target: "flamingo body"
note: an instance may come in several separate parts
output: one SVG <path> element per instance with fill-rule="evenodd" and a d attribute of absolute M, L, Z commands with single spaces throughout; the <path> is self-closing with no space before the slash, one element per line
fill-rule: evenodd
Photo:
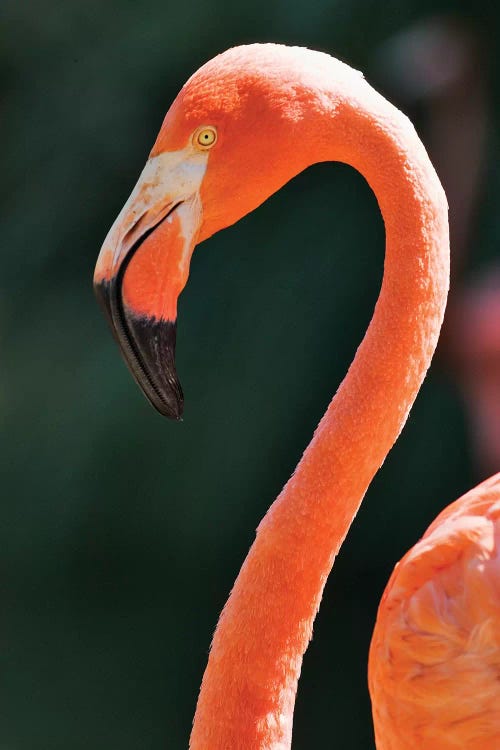
<path fill-rule="evenodd" d="M 500 745 L 500 474 L 496 474 L 450 505 L 433 522 L 422 538 L 396 566 L 381 601 L 370 650 L 369 679 L 378 749 L 386 750 L 412 750 L 417 747 L 427 750 L 497 750 Z"/>
<path fill-rule="evenodd" d="M 370 325 L 345 378 L 331 402 L 292 477 L 264 517 L 218 623 L 200 693 L 190 743 L 191 750 L 288 750 L 291 746 L 294 702 L 303 656 L 309 642 L 326 579 L 369 484 L 402 429 L 431 360 L 443 318 L 449 280 L 449 248 L 446 197 L 434 170 L 410 121 L 369 86 L 360 73 L 325 54 L 299 48 L 256 44 L 229 50 L 203 66 L 189 79 L 170 108 L 139 181 L 105 240 L 95 271 L 95 288 L 129 368 L 152 404 L 164 415 L 179 419 L 184 404 L 174 360 L 178 296 L 186 281 L 194 245 L 253 210 L 301 170 L 316 162 L 338 159 L 361 171 L 376 194 L 386 227 L 386 254 L 382 287 Z M 382 603 L 372 655 L 371 682 L 379 748 L 408 748 L 400 729 L 410 722 L 425 722 L 428 715 L 417 708 L 412 716 L 404 699 L 398 709 L 396 685 L 406 678 L 409 660 L 398 647 L 396 593 L 394 582 Z M 425 576 L 434 551 L 450 562 L 464 533 L 457 520 L 456 532 L 430 532 L 421 549 L 429 548 L 429 554 L 414 552 L 415 570 L 407 580 Z M 388 664 L 393 639 L 401 670 L 391 673 Z M 413 569 L 408 561 L 399 566 L 402 575 Z M 485 509 L 477 523 L 491 525 Z M 441 726 L 443 743 L 447 741 L 450 726 Z M 457 694 L 448 693 L 450 703 L 456 702 Z M 412 584 L 402 597 L 406 605 Z"/>

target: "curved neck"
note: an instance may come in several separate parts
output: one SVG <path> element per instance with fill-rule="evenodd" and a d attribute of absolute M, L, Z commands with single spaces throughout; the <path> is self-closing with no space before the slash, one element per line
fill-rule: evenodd
<path fill-rule="evenodd" d="M 377 196 L 386 227 L 386 253 L 383 283 L 370 326 L 346 376 L 321 421 L 294 474 L 260 524 L 255 541 L 243 565 L 217 627 L 198 702 L 190 745 L 191 750 L 287 750 L 291 744 L 294 701 L 303 655 L 312 634 L 312 626 L 332 564 L 370 482 L 402 428 L 434 353 L 445 307 L 448 284 L 448 239 L 446 199 L 425 151 L 408 120 L 363 82 L 355 94 L 335 95 L 334 114 L 322 105 L 308 124 L 310 163 L 330 159 L 348 162 L 362 173 Z"/>

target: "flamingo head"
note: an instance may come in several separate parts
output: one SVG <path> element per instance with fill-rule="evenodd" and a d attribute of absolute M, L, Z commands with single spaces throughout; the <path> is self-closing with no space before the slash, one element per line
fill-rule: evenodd
<path fill-rule="evenodd" d="M 308 50 L 271 45 L 252 45 L 232 49 L 208 62 L 189 79 L 168 111 L 147 163 L 132 193 L 110 230 L 101 249 L 94 276 L 94 287 L 128 366 L 149 401 L 162 415 L 179 420 L 183 409 L 183 397 L 175 366 L 177 299 L 187 280 L 191 256 L 195 245 L 254 209 L 292 177 L 318 158 L 322 138 L 315 137 L 314 158 L 309 147 L 304 119 L 324 106 L 321 88 L 326 77 L 324 68 L 336 62 L 326 55 Z"/>

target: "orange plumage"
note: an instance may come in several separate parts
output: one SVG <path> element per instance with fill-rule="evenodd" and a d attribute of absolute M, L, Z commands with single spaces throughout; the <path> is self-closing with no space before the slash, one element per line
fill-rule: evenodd
<path fill-rule="evenodd" d="M 386 750 L 404 750 L 417 747 L 427 750 L 496 750 L 500 743 L 500 473 L 456 501 L 438 516 L 421 539 L 396 566 L 381 601 L 370 652 L 369 681 L 374 713 L 377 747 Z"/>
<path fill-rule="evenodd" d="M 95 275 L 96 289 L 130 368 L 152 404 L 164 415 L 179 418 L 183 400 L 174 366 L 176 298 L 186 278 L 195 244 L 241 218 L 304 168 L 318 161 L 341 160 L 361 171 L 376 194 L 386 226 L 386 254 L 383 283 L 372 320 L 347 375 L 330 404 L 294 474 L 264 518 L 219 621 L 199 697 L 190 746 L 192 750 L 285 750 L 291 746 L 294 700 L 302 662 L 328 574 L 368 486 L 403 427 L 434 352 L 444 312 L 449 279 L 449 248 L 446 200 L 441 185 L 410 122 L 367 84 L 358 72 L 322 53 L 276 45 L 253 45 L 232 49 L 204 65 L 186 84 L 168 112 L 142 177 L 105 241 Z M 498 748 L 500 683 L 498 677 L 499 584 L 497 519 L 500 482 L 499 476 L 442 513 L 421 542 L 399 563 L 382 602 L 371 652 L 370 678 L 378 747 L 390 750 L 409 748 Z M 197 136 L 207 126 L 216 135 L 207 147 Z M 473 720 L 463 694 L 474 694 L 477 721 Z M 169 250 L 157 261 L 162 236 Z"/>

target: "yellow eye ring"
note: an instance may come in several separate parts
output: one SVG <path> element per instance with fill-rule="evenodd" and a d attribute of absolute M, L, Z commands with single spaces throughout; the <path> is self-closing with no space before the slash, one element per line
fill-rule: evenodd
<path fill-rule="evenodd" d="M 210 148 L 214 146 L 217 140 L 217 131 L 215 127 L 211 126 L 201 126 L 194 132 L 193 137 L 193 142 L 196 146 L 205 150 Z"/>

